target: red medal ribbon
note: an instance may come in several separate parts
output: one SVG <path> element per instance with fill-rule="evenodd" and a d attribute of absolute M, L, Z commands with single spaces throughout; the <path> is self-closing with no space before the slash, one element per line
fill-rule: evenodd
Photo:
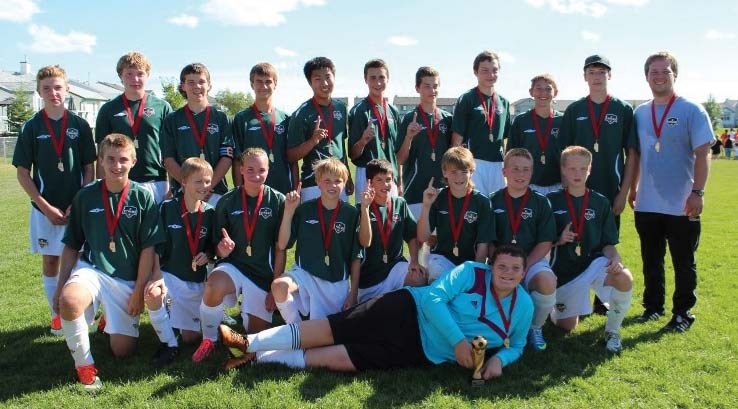
<path fill-rule="evenodd" d="M 143 113 L 144 109 L 147 99 L 147 94 L 145 93 L 140 101 L 135 120 L 133 117 L 129 102 L 125 94 L 122 94 L 122 98 L 123 104 L 126 110 L 127 117 L 129 121 L 132 131 L 134 139 L 137 138 L 138 132 L 140 128 L 143 117 Z"/>
<path fill-rule="evenodd" d="M 244 231 L 246 235 L 247 243 L 247 247 L 251 243 L 257 222 L 259 213 L 263 199 L 264 188 L 262 186 L 257 197 L 256 203 L 252 214 L 249 217 L 248 211 L 246 189 L 241 185 L 241 193 L 243 217 L 242 219 Z"/>
<path fill-rule="evenodd" d="M 122 212 L 130 187 L 130 181 L 126 183 L 121 193 L 121 195 L 114 215 L 111 208 L 110 203 L 106 181 L 104 178 L 101 183 L 102 197 L 104 203 L 104 207 L 107 231 L 110 238 L 113 239 L 119 221 L 122 214 Z"/>
<path fill-rule="evenodd" d="M 434 151 L 437 143 L 439 132 L 438 128 L 440 121 L 440 113 L 436 107 L 433 113 L 433 124 L 432 128 L 429 119 L 428 121 L 427 115 L 424 111 L 420 105 L 418 105 L 417 109 L 420 114 L 422 120 L 427 130 L 426 133 L 427 137 L 433 151 Z"/>
<path fill-rule="evenodd" d="M 382 245 L 383 245 L 384 253 L 386 254 L 388 250 L 390 237 L 393 225 L 393 208 L 392 202 L 391 198 L 387 204 L 387 217 L 383 225 L 381 214 L 378 205 L 372 201 L 371 207 L 377 221 L 377 227 Z"/>
<path fill-rule="evenodd" d="M 482 306 L 480 312 L 479 320 L 488 326 L 504 340 L 509 340 L 509 332 L 513 313 L 517 298 L 517 286 L 512 293 L 512 297 L 508 314 L 506 315 L 504 311 L 500 300 L 492 283 L 490 283 L 490 286 L 493 297 L 503 324 L 504 329 L 499 327 L 497 324 L 486 318 L 486 290 L 483 295 Z"/>
<path fill-rule="evenodd" d="M 324 249 L 327 255 L 331 244 L 334 230 L 333 228 L 338 216 L 341 205 L 341 200 L 339 200 L 335 209 L 333 209 L 331 217 L 329 226 L 325 226 L 325 222 L 323 212 L 323 206 L 320 197 L 317 201 L 318 213 L 319 222 L 322 236 Z"/>
<path fill-rule="evenodd" d="M 538 123 L 538 116 L 534 109 L 532 111 L 532 120 L 539 145 L 541 149 L 541 153 L 545 155 L 546 150 L 553 124 L 554 114 L 553 110 L 550 111 L 550 115 L 547 120 L 545 133 L 541 135 Z"/>
<path fill-rule="evenodd" d="M 514 240 L 516 236 L 522 219 L 521 215 L 530 195 L 530 189 L 527 189 L 525 194 L 522 197 L 520 205 L 516 212 L 513 208 L 512 198 L 507 187 L 504 191 L 504 196 L 506 204 L 508 217 L 513 235 Z"/>
<path fill-rule="evenodd" d="M 62 160 L 63 148 L 65 140 L 67 128 L 68 116 L 68 112 L 65 108 L 63 115 L 61 125 L 60 134 L 58 138 L 54 131 L 50 118 L 49 118 L 45 109 L 41 111 L 47 130 L 50 135 L 53 147 L 60 161 Z"/>
<path fill-rule="evenodd" d="M 496 93 L 491 94 L 491 106 L 488 108 L 486 101 L 486 97 L 477 86 L 476 90 L 483 109 L 484 109 L 486 122 L 488 126 L 491 134 L 493 130 L 494 123 L 496 110 Z"/>
<path fill-rule="evenodd" d="M 263 134 L 265 138 L 266 144 L 270 151 L 272 150 L 275 132 L 276 120 L 274 107 L 269 112 L 271 119 L 271 127 L 267 128 L 266 124 L 265 124 L 260 111 L 256 106 L 256 104 L 252 104 L 252 109 L 258 121 Z"/>
<path fill-rule="evenodd" d="M 566 200 L 570 218 L 572 225 L 573 229 L 577 236 L 577 240 L 581 243 L 585 219 L 585 212 L 588 205 L 590 190 L 586 189 L 582 200 L 582 204 L 580 210 L 579 215 L 576 214 L 572 197 L 569 193 L 568 189 L 564 190 L 564 195 Z"/>
<path fill-rule="evenodd" d="M 205 115 L 202 130 L 198 130 L 196 122 L 194 118 L 193 113 L 190 108 L 186 105 L 184 110 L 197 144 L 201 151 L 204 152 L 205 148 L 206 135 L 210 119 L 211 111 L 210 106 L 205 107 Z"/>
<path fill-rule="evenodd" d="M 316 111 L 318 116 L 322 122 L 322 123 L 326 124 L 326 128 L 328 136 L 328 142 L 332 144 L 333 138 L 333 115 L 334 107 L 332 101 L 329 103 L 328 107 L 329 116 L 327 120 L 324 116 L 322 112 L 322 108 L 314 98 L 310 99 Z"/>
<path fill-rule="evenodd" d="M 452 195 L 449 187 L 447 193 L 448 209 L 451 229 L 453 238 L 455 243 L 458 243 L 463 225 L 464 220 L 464 216 L 469 206 L 471 197 L 471 191 L 467 192 L 461 209 L 460 216 L 458 223 L 456 223 L 452 199 Z"/>
<path fill-rule="evenodd" d="M 668 103 L 657 126 L 656 119 L 655 108 L 655 104 L 652 100 L 651 107 L 651 114 L 652 122 L 656 137 L 657 140 L 660 139 L 661 134 L 665 120 L 671 108 L 677 97 L 674 93 L 668 102 Z"/>
<path fill-rule="evenodd" d="M 602 108 L 598 121 L 595 121 L 594 105 L 590 97 L 588 95 L 587 99 L 589 115 L 595 141 L 597 144 L 599 137 L 600 131 L 604 121 L 611 98 L 610 95 L 607 95 Z"/>
<path fill-rule="evenodd" d="M 193 258 L 197 255 L 197 251 L 199 246 L 200 232 L 202 227 L 203 217 L 203 213 L 201 205 L 198 204 L 197 212 L 198 214 L 196 228 L 193 234 L 190 224 L 189 217 L 189 213 L 187 210 L 184 197 L 180 199 L 181 216 L 185 230 L 189 249 Z"/>
<path fill-rule="evenodd" d="M 387 137 L 387 133 L 386 129 L 388 125 L 387 116 L 388 114 L 387 99 L 385 98 L 382 99 L 382 106 L 384 115 L 380 115 L 377 105 L 373 103 L 370 97 L 367 97 L 366 100 L 370 106 L 379 126 L 380 136 L 382 141 L 386 141 Z"/>

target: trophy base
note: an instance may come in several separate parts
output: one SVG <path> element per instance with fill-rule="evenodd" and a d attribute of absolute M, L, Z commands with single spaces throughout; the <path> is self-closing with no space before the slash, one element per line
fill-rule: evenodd
<path fill-rule="evenodd" d="M 483 379 L 471 379 L 471 387 L 476 388 L 478 388 L 484 386 L 485 382 L 485 380 Z"/>

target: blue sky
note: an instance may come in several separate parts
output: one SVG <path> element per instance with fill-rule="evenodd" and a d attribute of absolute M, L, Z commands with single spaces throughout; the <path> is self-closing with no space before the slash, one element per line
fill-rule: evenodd
<path fill-rule="evenodd" d="M 444 0 L 384 0 L 364 1 L 342 0 L 158 0 L 112 2 L 88 1 L 0 0 L 0 37 L 3 43 L 0 58 L 0 69 L 15 72 L 25 55 L 35 70 L 47 64 L 61 64 L 73 79 L 118 82 L 114 67 L 119 56 L 132 49 L 145 53 L 154 64 L 149 88 L 159 89 L 160 77 L 176 77 L 185 64 L 197 61 L 206 64 L 211 72 L 214 89 L 249 90 L 248 71 L 256 62 L 267 61 L 277 65 L 280 75 L 276 98 L 278 105 L 290 111 L 311 95 L 302 73 L 304 61 L 320 54 L 332 58 L 337 67 L 336 96 L 364 96 L 367 90 L 362 77 L 363 64 L 370 58 L 384 58 L 391 67 L 388 95 L 414 96 L 414 73 L 420 65 L 432 65 L 441 72 L 441 97 L 456 97 L 476 84 L 471 65 L 475 55 L 484 48 L 500 52 L 503 64 L 497 90 L 512 101 L 527 97 L 530 77 L 548 71 L 558 79 L 560 99 L 574 99 L 585 95 L 587 90 L 581 74 L 584 57 L 597 52 L 609 57 L 614 67 L 610 93 L 625 99 L 647 99 L 650 95 L 643 73 L 643 62 L 651 52 L 669 49 L 679 57 L 680 71 L 676 86 L 677 93 L 703 102 L 711 93 L 720 101 L 738 96 L 738 2 L 725 0 L 699 2 L 682 0 Z"/>

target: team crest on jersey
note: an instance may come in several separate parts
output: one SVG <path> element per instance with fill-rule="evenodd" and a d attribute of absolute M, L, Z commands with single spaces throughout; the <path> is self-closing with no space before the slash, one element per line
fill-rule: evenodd
<path fill-rule="evenodd" d="M 478 306 L 478 301 L 476 300 L 471 300 L 470 303 L 471 305 L 475 310 Z"/>
<path fill-rule="evenodd" d="M 96 213 L 100 213 L 106 211 L 102 208 L 95 208 L 91 209 L 87 212 L 95 214 Z"/>
<path fill-rule="evenodd" d="M 672 127 L 678 125 L 678 118 L 674 117 L 669 117 L 666 121 L 667 124 Z"/>
<path fill-rule="evenodd" d="M 340 121 L 343 118 L 342 113 L 343 112 L 334 110 L 333 113 L 333 118 Z"/>
<path fill-rule="evenodd" d="M 478 218 L 478 214 L 475 212 L 471 211 L 467 211 L 464 216 L 464 220 L 466 220 L 466 222 L 471 224 L 472 223 L 476 222 Z"/>
<path fill-rule="evenodd" d="M 218 132 L 219 132 L 219 128 L 218 124 L 210 123 L 209 123 L 207 128 L 207 132 L 212 135 L 213 135 Z"/>
<path fill-rule="evenodd" d="M 336 222 L 334 225 L 334 231 L 336 234 L 340 234 L 345 232 L 346 228 L 345 224 L 342 222 Z"/>
<path fill-rule="evenodd" d="M 618 122 L 618 118 L 617 115 L 613 114 L 607 114 L 604 119 L 604 121 L 608 123 L 610 125 L 612 125 Z"/>
<path fill-rule="evenodd" d="M 133 206 L 124 206 L 122 213 L 124 215 L 128 218 L 133 218 L 133 217 L 138 215 L 138 208 L 137 208 Z"/>
<path fill-rule="evenodd" d="M 396 213 L 394 214 L 392 219 L 394 223 L 398 222 L 402 219 L 401 218 L 400 214 Z"/>
<path fill-rule="evenodd" d="M 207 227 L 201 227 L 201 228 L 199 236 L 200 239 L 207 237 L 208 231 Z"/>
<path fill-rule="evenodd" d="M 275 125 L 275 133 L 279 135 L 283 134 L 285 132 L 285 128 L 283 124 L 279 124 Z"/>
<path fill-rule="evenodd" d="M 557 138 L 559 134 L 559 128 L 552 128 L 551 132 L 551 136 L 555 138 Z"/>
<path fill-rule="evenodd" d="M 313 219 L 309 219 L 305 221 L 308 224 L 315 225 L 313 224 L 317 224 L 320 222 L 317 220 Z"/>
<path fill-rule="evenodd" d="M 444 123 L 440 123 L 438 128 L 440 133 L 446 133 L 448 129 L 446 124 Z"/>
<path fill-rule="evenodd" d="M 587 208 L 584 215 L 585 220 L 589 220 L 587 221 L 594 219 L 596 215 L 595 216 L 595 212 L 593 209 Z"/>
<path fill-rule="evenodd" d="M 38 239 L 38 244 L 40 248 L 46 248 L 44 247 L 48 246 L 48 241 L 45 239 Z"/>
<path fill-rule="evenodd" d="M 521 213 L 521 218 L 525 220 L 533 218 L 533 210 L 529 208 L 524 208 Z"/>
<path fill-rule="evenodd" d="M 182 225 L 176 224 L 171 224 L 167 226 L 167 227 L 174 230 L 182 229 L 183 227 Z"/>
<path fill-rule="evenodd" d="M 79 135 L 79 133 L 78 129 L 74 128 L 68 128 L 66 132 L 66 136 L 70 138 L 72 140 L 76 139 Z"/>
<path fill-rule="evenodd" d="M 153 116 L 155 113 L 155 112 L 154 108 L 148 107 L 146 107 L 143 111 L 144 116 L 149 117 Z"/>
<path fill-rule="evenodd" d="M 560 312 L 564 312 L 566 309 L 566 305 L 562 303 L 557 303 L 555 306 L 556 310 Z"/>
<path fill-rule="evenodd" d="M 260 208 L 259 212 L 259 216 L 264 219 L 268 219 L 272 217 L 272 209 L 270 208 Z"/>

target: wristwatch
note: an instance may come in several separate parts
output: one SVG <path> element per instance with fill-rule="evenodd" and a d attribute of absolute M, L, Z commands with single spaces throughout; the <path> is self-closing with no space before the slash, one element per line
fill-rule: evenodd
<path fill-rule="evenodd" d="M 695 189 L 690 192 L 700 197 L 703 197 L 704 195 L 704 190 L 702 189 Z"/>

